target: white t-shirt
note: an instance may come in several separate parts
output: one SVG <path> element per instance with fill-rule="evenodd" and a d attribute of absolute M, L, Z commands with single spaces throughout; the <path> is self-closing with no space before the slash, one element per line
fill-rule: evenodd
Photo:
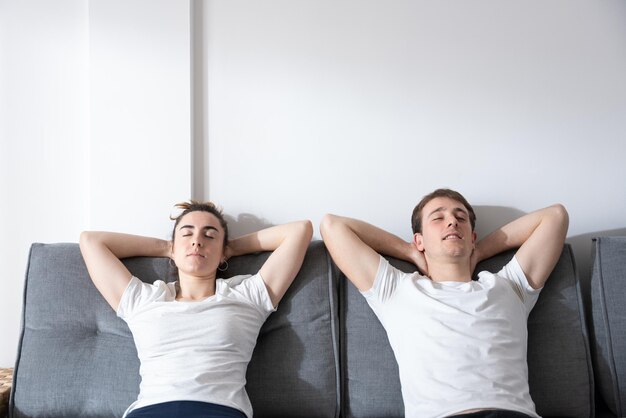
<path fill-rule="evenodd" d="M 132 278 L 122 297 L 116 314 L 126 321 L 133 335 L 140 361 L 141 384 L 138 399 L 126 410 L 125 415 L 134 409 L 163 402 L 186 400 L 208 402 L 228 406 L 242 411 L 249 417 L 253 417 L 252 408 L 245 389 L 247 367 L 253 351 L 260 328 L 270 313 L 275 310 L 261 276 L 257 274 L 253 276 L 237 276 L 226 280 L 216 279 L 216 294 L 198 302 L 176 301 L 175 284 L 157 281 L 153 284 L 144 283 L 136 277 Z"/>
<path fill-rule="evenodd" d="M 478 281 L 466 282 L 435 282 L 417 273 L 409 274 L 396 269 L 382 257 L 373 288 L 362 293 L 384 327 L 398 363 L 406 418 L 442 417 L 476 408 L 492 408 L 518 411 L 538 418 L 528 387 L 527 346 L 527 318 L 539 295 L 539 291 L 531 288 L 515 256 L 499 273 L 480 272 Z"/>

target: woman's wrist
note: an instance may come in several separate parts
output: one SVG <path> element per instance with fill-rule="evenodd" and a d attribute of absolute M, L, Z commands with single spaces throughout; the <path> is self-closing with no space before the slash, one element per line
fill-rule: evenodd
<path fill-rule="evenodd" d="M 168 258 L 171 258 L 172 256 L 173 251 L 172 246 L 172 241 L 166 240 L 161 240 L 160 245 L 160 256 Z"/>

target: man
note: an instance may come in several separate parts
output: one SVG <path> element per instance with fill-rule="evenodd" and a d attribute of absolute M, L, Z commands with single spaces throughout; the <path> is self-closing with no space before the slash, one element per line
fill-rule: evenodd
<path fill-rule="evenodd" d="M 321 234 L 334 261 L 364 296 L 385 329 L 398 364 L 406 417 L 538 417 L 529 393 L 526 356 L 527 340 L 527 318 L 538 297 L 540 291 L 560 256 L 568 228 L 568 213 L 562 205 L 555 205 L 527 214 L 496 230 L 477 243 L 474 229 L 476 217 L 471 206 L 460 193 L 447 189 L 438 189 L 422 199 L 412 214 L 413 241 L 409 243 L 392 234 L 359 220 L 326 214 L 320 225 Z M 477 281 L 472 281 L 472 272 L 478 262 L 511 248 L 518 248 L 512 260 L 497 273 L 481 272 Z M 407 274 L 395 269 L 379 253 L 409 261 L 417 266 L 420 273 Z"/>

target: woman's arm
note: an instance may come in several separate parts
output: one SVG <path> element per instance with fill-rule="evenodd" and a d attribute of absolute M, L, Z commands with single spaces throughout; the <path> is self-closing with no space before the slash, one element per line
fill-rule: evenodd
<path fill-rule="evenodd" d="M 169 257 L 171 252 L 170 242 L 154 238 L 109 232 L 85 231 L 80 235 L 80 248 L 92 281 L 102 295 L 112 308 L 116 311 L 123 294 L 131 278 L 131 274 L 120 260 L 127 257 L 142 256 Z"/>
<path fill-rule="evenodd" d="M 261 268 L 260 272 L 268 290 L 273 305 L 277 306 L 300 269 L 307 249 L 312 236 L 312 226 L 310 221 L 306 220 L 275 226 L 229 241 L 226 253 L 227 257 L 236 256 L 261 251 L 274 251 Z"/>

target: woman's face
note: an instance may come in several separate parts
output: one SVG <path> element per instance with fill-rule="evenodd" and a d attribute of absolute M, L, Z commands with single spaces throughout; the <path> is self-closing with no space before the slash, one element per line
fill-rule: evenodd
<path fill-rule="evenodd" d="M 223 261 L 224 231 L 220 224 L 219 219 L 210 213 L 202 211 L 194 211 L 187 214 L 181 219 L 176 228 L 172 253 L 172 258 L 175 262 L 180 272 L 195 276 L 215 276 L 218 265 Z"/>

